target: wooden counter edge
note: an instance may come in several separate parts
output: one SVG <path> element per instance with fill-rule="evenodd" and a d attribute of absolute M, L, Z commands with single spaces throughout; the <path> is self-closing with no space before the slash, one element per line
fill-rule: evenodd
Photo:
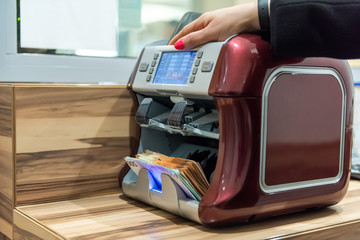
<path fill-rule="evenodd" d="M 63 237 L 60 234 L 53 231 L 44 225 L 40 222 L 30 216 L 25 215 L 24 213 L 17 209 L 14 209 L 13 214 L 14 218 L 13 221 L 14 227 L 14 231 L 17 229 L 27 233 L 30 235 L 33 235 L 39 238 L 49 240 L 63 240 L 67 239 Z M 28 237 L 23 239 L 32 239 L 32 237 L 30 236 L 25 236 Z M 15 238 L 15 232 L 14 233 L 14 240 Z"/>
<path fill-rule="evenodd" d="M 310 230 L 285 235 L 275 236 L 268 238 L 269 239 L 280 240 L 284 239 L 301 240 L 313 239 L 332 240 L 339 240 L 348 239 L 346 240 L 358 239 L 360 231 L 360 219 L 357 220 L 346 222 L 340 224 L 336 224 Z"/>
<path fill-rule="evenodd" d="M 344 238 L 349 240 L 353 239 L 357 239 L 357 237 L 360 232 L 360 220 L 356 220 L 327 226 L 299 232 L 281 235 L 269 236 L 265 239 L 281 240 L 286 239 L 294 239 L 298 240 L 315 239 L 330 240 L 344 239 Z M 64 240 L 68 239 L 62 236 L 61 237 L 61 233 L 56 232 L 36 219 L 23 213 L 20 209 L 14 209 L 14 226 L 15 230 L 18 229 L 29 234 L 30 235 L 34 235 L 42 239 L 53 240 Z"/>

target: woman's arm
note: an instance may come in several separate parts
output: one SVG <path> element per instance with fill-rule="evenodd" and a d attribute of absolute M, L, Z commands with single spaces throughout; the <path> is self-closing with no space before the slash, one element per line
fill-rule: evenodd
<path fill-rule="evenodd" d="M 270 27 L 271 42 L 275 55 L 297 57 L 304 57 L 315 56 L 341 58 L 360 58 L 360 0 L 319 0 L 315 1 L 307 0 L 272 0 L 270 10 Z"/>
<path fill-rule="evenodd" d="M 316 56 L 342 58 L 360 58 L 360 0 L 272 0 L 270 4 L 270 29 L 263 29 L 271 35 L 268 39 L 273 47 L 274 54 L 280 56 L 303 57 Z M 180 49 L 184 48 L 189 49 L 208 42 L 215 41 L 222 41 L 235 34 L 247 32 L 260 32 L 260 26 L 265 26 L 259 22 L 257 1 L 250 3 L 237 5 L 229 8 L 221 9 L 203 14 L 200 18 L 196 20 L 187 26 L 171 40 L 170 44 L 175 44 L 176 48 Z"/>
<path fill-rule="evenodd" d="M 251 3 L 243 4 L 202 14 L 198 19 L 188 25 L 171 40 L 169 44 L 175 44 L 176 49 L 182 49 L 184 48 L 189 49 L 211 41 L 222 41 L 235 34 L 245 32 L 255 32 L 260 30 L 259 22 L 257 12 L 257 2 L 253 2 Z"/>

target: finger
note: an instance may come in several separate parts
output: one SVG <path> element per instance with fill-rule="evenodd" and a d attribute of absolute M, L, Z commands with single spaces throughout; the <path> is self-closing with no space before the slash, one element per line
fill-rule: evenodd
<path fill-rule="evenodd" d="M 196 31 L 194 27 L 188 25 L 185 27 L 190 26 L 187 28 L 185 28 L 179 32 L 179 33 L 175 35 L 171 41 L 170 40 L 169 45 L 172 45 L 178 41 L 178 40 L 192 32 Z"/>
<path fill-rule="evenodd" d="M 172 38 L 168 44 L 169 45 L 174 45 L 178 40 L 184 36 L 186 36 L 180 32 Z"/>
<path fill-rule="evenodd" d="M 196 20 L 192 22 L 187 25 L 177 34 L 170 40 L 169 45 L 172 45 L 180 39 L 185 36 L 189 34 L 198 30 L 199 30 L 199 25 L 200 19 L 196 19 Z"/>
<path fill-rule="evenodd" d="M 212 41 L 216 41 L 216 37 L 212 31 L 210 31 L 206 28 L 205 28 L 189 34 L 180 39 L 181 40 L 183 41 L 184 49 L 191 49 L 206 43 Z"/>

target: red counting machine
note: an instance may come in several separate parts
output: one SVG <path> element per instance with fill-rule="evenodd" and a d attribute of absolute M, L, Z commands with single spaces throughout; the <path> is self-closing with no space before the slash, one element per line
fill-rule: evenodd
<path fill-rule="evenodd" d="M 223 42 L 213 42 L 191 50 L 177 50 L 172 46 L 156 43 L 146 46 L 142 51 L 128 85 L 139 107 L 135 116 L 140 129 L 138 153 L 147 149 L 170 156 L 186 158 L 195 152 L 207 152 L 209 156 L 205 173 L 209 176 L 210 186 L 200 201 L 188 198 L 175 182 L 166 174 L 161 175 L 162 189 L 152 189 L 152 176 L 144 168 L 136 175 L 131 169 L 122 181 L 122 188 L 125 195 L 207 226 L 219 226 L 246 222 L 276 215 L 333 205 L 339 202 L 346 193 L 350 176 L 352 132 L 353 97 L 354 93 L 351 71 L 346 61 L 327 58 L 278 58 L 273 56 L 271 46 L 256 35 L 245 34 L 233 37 Z"/>

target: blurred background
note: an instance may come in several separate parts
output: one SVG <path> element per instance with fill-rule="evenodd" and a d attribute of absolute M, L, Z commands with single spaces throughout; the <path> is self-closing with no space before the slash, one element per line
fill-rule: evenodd
<path fill-rule="evenodd" d="M 174 29 L 184 13 L 189 11 L 204 12 L 249 1 L 229 0 L 154 0 L 38 0 L 18 0 L 18 45 L 19 52 L 61 54 L 107 57 L 137 57 L 144 45 L 149 42 L 170 37 Z"/>
<path fill-rule="evenodd" d="M 18 53 L 37 53 L 100 57 L 112 57 L 133 58 L 137 57 L 144 45 L 152 41 L 169 38 L 178 22 L 184 14 L 189 11 L 202 12 L 200 13 L 251 1 L 248 0 L 160 0 L 44 0 L 17 0 L 18 40 Z M 353 70 L 355 82 L 360 82 L 360 60 L 350 60 L 350 64 Z"/>

